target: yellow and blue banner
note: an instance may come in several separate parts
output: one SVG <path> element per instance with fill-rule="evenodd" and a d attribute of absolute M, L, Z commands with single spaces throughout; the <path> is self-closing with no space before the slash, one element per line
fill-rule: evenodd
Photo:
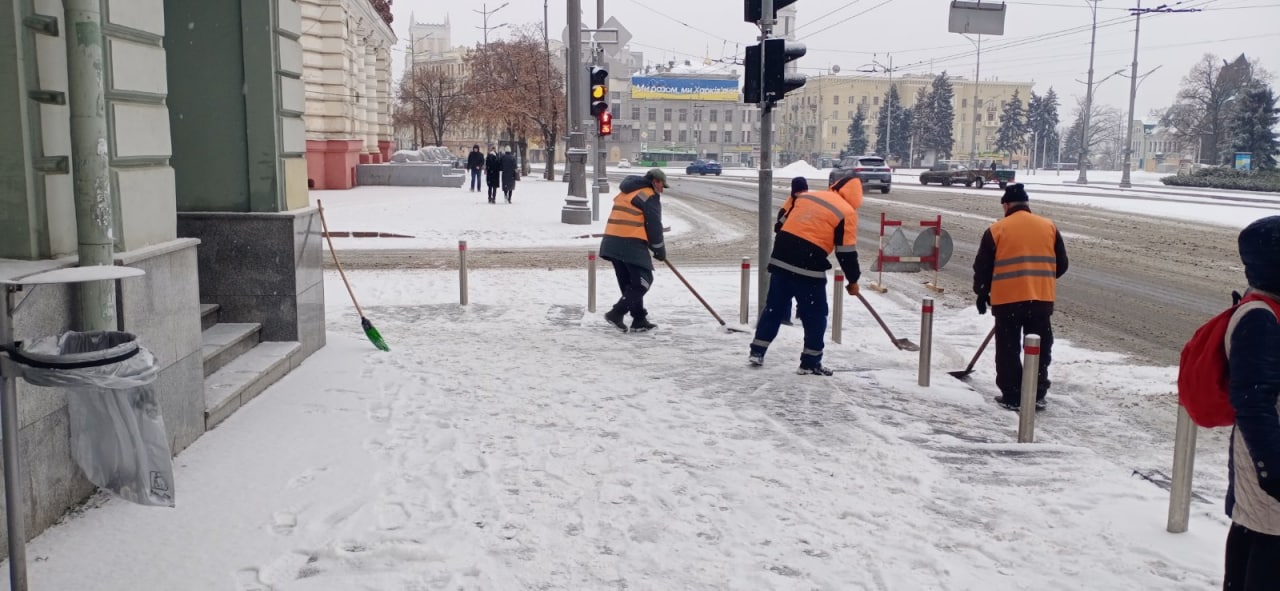
<path fill-rule="evenodd" d="M 655 99 L 713 101 L 728 101 L 735 102 L 739 99 L 738 79 L 700 79 L 665 77 L 633 77 L 631 81 L 631 99 Z"/>

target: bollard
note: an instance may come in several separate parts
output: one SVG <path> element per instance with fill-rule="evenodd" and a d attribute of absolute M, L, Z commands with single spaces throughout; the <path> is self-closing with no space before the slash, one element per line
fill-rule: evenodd
<path fill-rule="evenodd" d="M 1035 402 L 1038 385 L 1039 364 L 1041 339 L 1039 335 L 1029 334 L 1024 338 L 1024 354 L 1022 362 L 1022 378 L 1018 438 L 1019 443 L 1034 443 L 1035 411 Z"/>
<path fill-rule="evenodd" d="M 1198 430 L 1183 406 L 1179 405 L 1175 439 L 1175 445 L 1167 529 L 1168 533 L 1185 533 L 1188 529 L 1192 490 L 1192 485 L 1197 436 Z"/>
<path fill-rule="evenodd" d="M 460 304 L 464 306 L 468 304 L 468 283 L 467 252 L 467 242 L 464 240 L 458 242 L 458 247 L 460 260 L 459 273 Z"/>
<path fill-rule="evenodd" d="M 918 382 L 919 386 L 926 387 L 930 386 L 931 358 L 931 347 L 934 307 L 934 299 L 926 297 L 922 303 L 922 311 L 920 339 L 919 370 Z"/>
<path fill-rule="evenodd" d="M 597 254 L 596 250 L 589 250 L 588 257 L 588 302 L 587 307 L 589 313 L 596 313 L 597 271 Z"/>
<path fill-rule="evenodd" d="M 750 276 L 750 270 L 751 266 L 749 257 L 743 257 L 741 265 L 740 313 L 740 323 L 745 325 L 749 323 Z"/>
<path fill-rule="evenodd" d="M 834 280 L 832 304 L 832 341 L 838 344 L 842 344 L 842 328 L 844 281 L 844 276 L 842 271 L 837 271 L 834 276 Z"/>

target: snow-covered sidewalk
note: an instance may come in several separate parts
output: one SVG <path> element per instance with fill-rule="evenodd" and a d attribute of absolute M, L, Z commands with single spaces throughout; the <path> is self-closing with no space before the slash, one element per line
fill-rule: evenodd
<path fill-rule="evenodd" d="M 940 309 L 932 388 L 916 387 L 916 354 L 897 351 L 853 298 L 845 301 L 844 345 L 828 344 L 827 365 L 846 370 L 831 378 L 794 375 L 802 332 L 785 327 L 761 370 L 744 366 L 749 335 L 725 333 L 672 275 L 660 269 L 648 304 L 659 331 L 623 335 L 584 311 L 585 273 L 494 270 L 471 275 L 471 306 L 458 306 L 455 272 L 351 273 L 365 310 L 393 348 L 384 354 L 370 347 L 336 277 L 327 275 L 329 346 L 177 457 L 177 509 L 144 508 L 100 498 L 29 545 L 33 589 L 317 591 L 459 589 L 714 589 L 1061 590 L 1215 589 L 1226 528 L 1218 497 L 1194 506 L 1190 534 L 1165 534 L 1166 491 L 1131 474 L 1134 467 L 1166 469 L 1171 449 L 1109 409 L 1117 399 L 1141 411 L 1145 400 L 1170 396 L 1173 369 L 1132 367 L 1124 358 L 1074 349 L 1063 340 L 1055 351 L 1053 405 L 1041 415 L 1037 444 L 1017 445 L 1015 416 L 990 403 L 990 357 L 974 377 L 975 391 L 944 373 L 962 367 L 991 321 L 966 310 Z M 685 274 L 726 319 L 736 319 L 738 273 L 730 262 L 724 270 L 691 268 Z M 917 293 L 868 295 L 900 336 L 915 337 Z M 1220 494 L 1222 458 L 1200 458 L 1197 489 Z M 615 297 L 611 281 L 601 281 L 601 302 Z"/>

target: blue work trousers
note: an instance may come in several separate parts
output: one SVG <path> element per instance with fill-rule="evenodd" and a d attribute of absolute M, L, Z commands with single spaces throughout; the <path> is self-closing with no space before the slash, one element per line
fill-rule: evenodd
<path fill-rule="evenodd" d="M 800 364 L 802 368 L 817 367 L 821 365 L 824 346 L 824 339 L 829 311 L 826 292 L 827 283 L 825 277 L 821 279 L 805 277 L 783 270 L 770 270 L 770 281 L 765 308 L 759 319 L 751 349 L 751 354 L 763 356 L 778 333 L 782 322 L 789 316 L 793 299 L 796 304 L 796 315 L 804 327 L 804 345 Z"/>

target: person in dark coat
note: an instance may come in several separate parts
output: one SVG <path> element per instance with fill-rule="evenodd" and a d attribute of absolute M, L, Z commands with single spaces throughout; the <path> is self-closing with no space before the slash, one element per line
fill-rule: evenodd
<path fill-rule="evenodd" d="M 486 179 L 488 191 L 488 203 L 495 203 L 498 189 L 500 182 L 501 164 L 501 160 L 494 147 L 490 145 L 489 153 L 485 159 L 485 163 Z"/>
<path fill-rule="evenodd" d="M 481 190 L 481 178 L 485 163 L 485 158 L 478 145 L 473 145 L 472 150 L 468 156 L 467 161 L 467 168 L 470 172 L 470 191 L 477 192 Z"/>
<path fill-rule="evenodd" d="M 502 189 L 507 203 L 511 203 L 517 177 L 517 160 L 510 147 L 508 146 L 501 158 L 501 173 Z"/>
<path fill-rule="evenodd" d="M 1229 456 L 1229 484 L 1225 509 L 1232 522 L 1227 539 L 1224 589 L 1228 591 L 1260 591 L 1277 589 L 1280 584 L 1280 407 L 1280 325 L 1274 309 L 1280 305 L 1280 215 L 1256 220 L 1239 234 L 1238 243 L 1250 294 L 1261 296 L 1264 300 L 1242 303 L 1232 318 L 1235 330 L 1228 329 L 1227 344 L 1229 397 L 1235 416 Z"/>
<path fill-rule="evenodd" d="M 612 209 L 599 250 L 599 256 L 613 264 L 622 296 L 604 316 L 609 323 L 625 332 L 629 329 L 623 320 L 629 312 L 632 317 L 631 331 L 641 332 L 658 328 L 648 320 L 648 312 L 644 305 L 644 297 L 653 282 L 653 264 L 650 255 L 660 261 L 666 261 L 660 197 L 667 184 L 667 177 L 661 169 L 652 169 L 643 176 L 627 176 L 620 185 L 619 193 L 614 199 Z"/>
<path fill-rule="evenodd" d="M 1047 392 L 1051 384 L 1048 373 L 1052 357 L 1053 336 L 1051 320 L 1055 305 L 1057 280 L 1067 272 L 1069 262 L 1062 236 L 1052 221 L 1032 213 L 1028 204 L 1029 197 L 1021 183 L 1008 185 L 1001 199 L 1005 215 L 984 233 L 973 265 L 974 273 L 973 286 L 978 314 L 986 314 L 989 305 L 995 320 L 996 364 L 996 384 L 1001 393 L 995 400 L 1005 409 L 1018 411 L 1021 401 L 1022 373 L 1021 352 L 1024 335 L 1036 334 L 1041 338 L 1036 404 L 1037 410 L 1045 408 Z"/>

